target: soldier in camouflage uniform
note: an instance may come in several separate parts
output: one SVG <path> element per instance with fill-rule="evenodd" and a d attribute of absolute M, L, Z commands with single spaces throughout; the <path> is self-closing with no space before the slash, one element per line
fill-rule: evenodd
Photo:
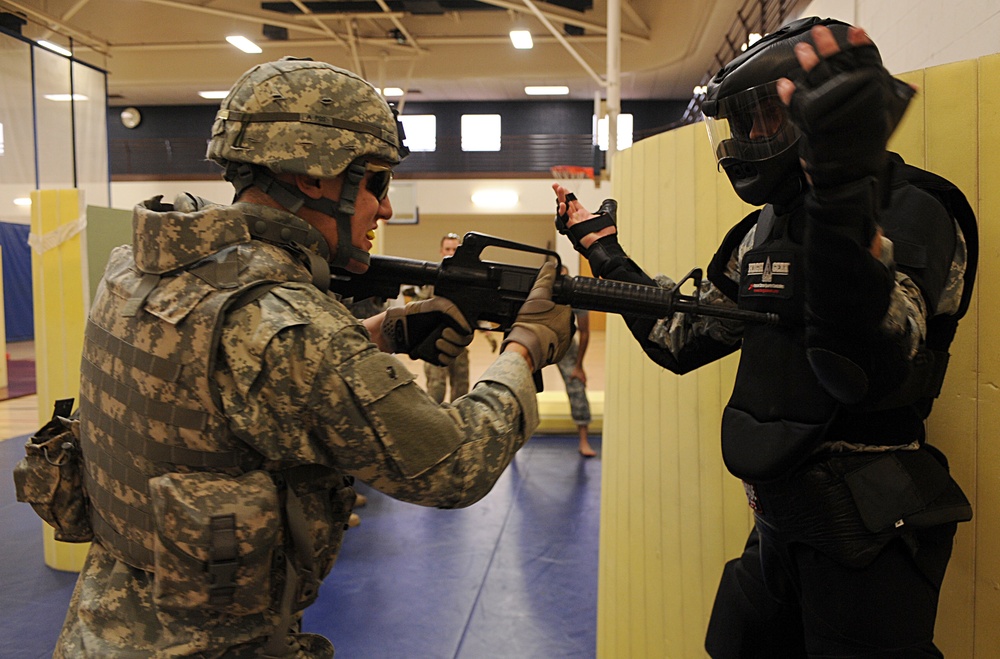
<path fill-rule="evenodd" d="M 886 152 L 887 141 L 913 91 L 887 73 L 865 32 L 833 20 L 798 20 L 758 41 L 712 78 L 703 107 L 716 155 L 739 197 L 759 207 L 729 232 L 712 261 L 699 293 L 702 303 L 779 314 L 780 324 L 745 323 L 680 313 L 656 322 L 626 316 L 628 326 L 650 359 L 679 375 L 741 349 L 733 393 L 722 418 L 722 454 L 729 471 L 743 480 L 756 523 L 742 556 L 725 565 L 708 628 L 706 648 L 712 657 L 941 657 L 933 641 L 938 596 L 958 523 L 971 518 L 971 507 L 949 473 L 943 453 L 925 442 L 924 420 L 944 378 L 948 345 L 971 296 L 975 267 L 976 223 L 969 205 L 955 186 Z M 613 199 L 605 202 L 595 217 L 567 189 L 557 184 L 558 224 L 600 277 L 675 288 L 675 283 L 662 275 L 655 282 L 625 255 L 618 241 Z"/>
<path fill-rule="evenodd" d="M 56 657 L 333 657 L 331 641 L 299 630 L 299 622 L 336 558 L 354 499 L 353 477 L 404 501 L 447 508 L 468 506 L 484 496 L 538 424 L 532 372 L 564 354 L 571 337 L 571 312 L 551 302 L 553 264 L 544 266 L 499 356 L 468 396 L 441 408 L 418 387 L 406 366 L 387 352 L 410 352 L 419 344 L 445 364 L 469 343 L 472 329 L 452 304 L 441 298 L 412 303 L 359 322 L 327 289 L 332 268 L 363 274 L 377 221 L 392 216 L 387 193 L 391 171 L 405 153 L 395 115 L 373 87 L 350 72 L 320 62 L 287 59 L 254 67 L 236 83 L 217 115 L 208 152 L 236 188 L 236 200 L 226 207 L 182 194 L 173 205 L 154 198 L 134 208 L 134 244 L 114 250 L 92 307 L 86 330 L 81 386 L 81 450 L 95 538 L 79 578 L 55 653 Z"/>

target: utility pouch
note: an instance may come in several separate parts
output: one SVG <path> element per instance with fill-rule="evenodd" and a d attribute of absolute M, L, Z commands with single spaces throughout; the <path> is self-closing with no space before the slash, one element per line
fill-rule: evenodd
<path fill-rule="evenodd" d="M 172 473 L 150 479 L 149 488 L 153 511 L 154 538 L 154 603 L 159 607 L 183 609 L 207 609 L 235 615 L 247 615 L 264 611 L 272 601 L 271 585 L 272 562 L 281 526 L 281 511 L 276 487 L 270 475 L 262 471 L 254 471 L 235 478 L 213 473 Z"/>
<path fill-rule="evenodd" d="M 918 451 L 893 451 L 846 475 L 845 480 L 865 525 L 871 532 L 880 533 L 894 528 L 902 531 L 932 527 L 947 523 L 969 521 L 972 517 L 971 505 L 958 485 L 950 476 L 944 456 L 935 448 L 926 445 Z"/>
<path fill-rule="evenodd" d="M 79 443 L 79 419 L 72 411 L 73 399 L 56 400 L 53 418 L 30 438 L 25 446 L 26 456 L 19 461 L 13 471 L 17 501 L 29 503 L 43 520 L 55 529 L 54 539 L 66 542 L 88 542 L 94 537 L 89 518 L 89 501 L 83 487 L 82 467 Z"/>

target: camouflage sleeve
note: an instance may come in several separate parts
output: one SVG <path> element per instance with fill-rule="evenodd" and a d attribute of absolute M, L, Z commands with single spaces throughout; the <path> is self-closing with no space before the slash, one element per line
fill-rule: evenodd
<path fill-rule="evenodd" d="M 650 334 L 650 340 L 671 351 L 675 358 L 679 358 L 683 350 L 699 339 L 706 338 L 718 343 L 728 345 L 737 345 L 741 340 L 744 326 L 742 322 L 707 316 L 696 316 L 684 313 L 676 313 L 657 322 Z M 725 276 L 738 284 L 740 277 L 741 260 L 746 251 L 752 247 L 756 228 L 755 225 L 742 241 L 738 249 L 734 250 L 725 270 Z M 703 279 L 698 293 L 699 303 L 706 305 L 720 305 L 736 308 L 736 303 L 727 297 L 709 279 Z M 670 291 L 677 285 L 671 278 L 661 274 L 655 278 L 658 285 Z"/>
<path fill-rule="evenodd" d="M 376 348 L 362 326 L 338 302 L 284 285 L 230 316 L 223 334 L 217 376 L 226 412 L 235 433 L 269 459 L 288 464 L 323 464 L 351 474 L 397 499 L 428 506 L 457 507 L 472 504 L 486 494 L 537 425 L 533 384 L 526 363 L 516 355 L 503 355 L 469 394 L 450 405 L 439 405 L 419 386 L 405 364 Z"/>

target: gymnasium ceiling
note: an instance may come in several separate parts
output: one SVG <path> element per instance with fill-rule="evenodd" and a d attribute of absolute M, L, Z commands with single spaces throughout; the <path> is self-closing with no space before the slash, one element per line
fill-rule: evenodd
<path fill-rule="evenodd" d="M 407 91 L 402 101 L 458 101 L 527 100 L 525 85 L 568 85 L 571 99 L 593 99 L 607 73 L 607 0 L 335 0 L 326 2 L 237 0 L 0 0 L 0 11 L 28 20 L 20 29 L 23 36 L 72 48 L 75 58 L 108 71 L 109 105 L 116 106 L 217 104 L 198 97 L 198 91 L 225 90 L 250 66 L 287 55 L 310 57 L 359 72 L 378 87 L 398 87 Z M 718 68 L 713 59 L 744 0 L 621 0 L 621 98 L 687 100 L 707 70 Z M 224 40 L 233 34 L 248 37 L 264 50 L 260 55 L 244 54 Z M 534 37 L 533 50 L 514 50 L 508 34 L 511 29 L 528 29 Z"/>

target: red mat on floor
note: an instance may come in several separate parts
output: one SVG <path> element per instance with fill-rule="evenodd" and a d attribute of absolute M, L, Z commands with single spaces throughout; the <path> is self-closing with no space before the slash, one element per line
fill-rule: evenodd
<path fill-rule="evenodd" d="M 0 387 L 0 400 L 36 394 L 35 365 L 35 360 L 8 360 L 7 364 L 8 370 L 8 387 Z"/>

